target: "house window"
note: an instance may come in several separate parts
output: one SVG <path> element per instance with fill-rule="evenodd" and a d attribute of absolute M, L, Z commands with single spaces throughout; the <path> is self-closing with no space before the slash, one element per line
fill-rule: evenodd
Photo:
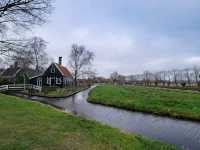
<path fill-rule="evenodd" d="M 42 86 L 42 78 L 38 78 L 37 81 L 37 86 Z"/>
<path fill-rule="evenodd" d="M 68 83 L 68 82 L 66 78 L 65 78 L 64 82 L 66 86 Z"/>
<path fill-rule="evenodd" d="M 47 77 L 47 84 L 50 85 L 51 85 L 51 77 Z"/>
<path fill-rule="evenodd" d="M 66 77 L 64 81 L 65 85 L 71 85 L 72 82 L 71 79 L 67 78 Z"/>
<path fill-rule="evenodd" d="M 56 84 L 61 84 L 62 81 L 61 78 L 56 78 Z"/>
<path fill-rule="evenodd" d="M 51 73 L 55 73 L 55 68 L 53 66 L 51 69 Z"/>

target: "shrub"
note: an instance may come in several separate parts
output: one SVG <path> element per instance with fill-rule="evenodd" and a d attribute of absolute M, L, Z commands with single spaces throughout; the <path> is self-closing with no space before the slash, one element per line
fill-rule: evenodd
<path fill-rule="evenodd" d="M 0 79 L 0 85 L 4 85 L 11 84 L 13 83 L 7 79 L 1 78 Z"/>

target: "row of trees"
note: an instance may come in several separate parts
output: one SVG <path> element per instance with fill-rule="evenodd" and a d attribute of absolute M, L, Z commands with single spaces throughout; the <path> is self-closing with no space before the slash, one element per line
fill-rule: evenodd
<path fill-rule="evenodd" d="M 200 86 L 200 67 L 198 67 L 194 66 L 196 67 L 181 69 L 175 69 L 164 71 L 154 72 L 146 71 L 142 74 L 135 75 L 129 76 L 129 79 L 127 80 L 138 83 L 143 83 L 148 86 L 154 85 L 157 86 L 187 86 Z"/>

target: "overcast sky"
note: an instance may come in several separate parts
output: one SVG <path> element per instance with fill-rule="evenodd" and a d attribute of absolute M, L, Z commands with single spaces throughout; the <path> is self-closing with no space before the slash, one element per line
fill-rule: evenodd
<path fill-rule="evenodd" d="M 57 56 L 63 56 L 64 63 L 67 67 L 68 58 L 70 51 L 70 46 L 74 43 L 85 45 L 90 50 L 94 52 L 96 56 L 94 63 L 94 65 L 99 75 L 108 76 L 112 71 L 117 71 L 123 74 L 131 74 L 140 73 L 146 70 L 155 71 L 163 69 L 181 68 L 196 65 L 200 65 L 200 0 L 55 0 L 55 10 L 50 17 L 48 23 L 34 30 L 33 34 L 43 37 L 49 44 L 47 50 L 52 57 L 57 61 Z"/>

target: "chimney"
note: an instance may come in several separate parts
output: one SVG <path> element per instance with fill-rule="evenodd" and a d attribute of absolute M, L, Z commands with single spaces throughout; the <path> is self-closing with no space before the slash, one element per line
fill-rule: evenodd
<path fill-rule="evenodd" d="M 59 57 L 59 65 L 62 65 L 62 57 Z"/>

